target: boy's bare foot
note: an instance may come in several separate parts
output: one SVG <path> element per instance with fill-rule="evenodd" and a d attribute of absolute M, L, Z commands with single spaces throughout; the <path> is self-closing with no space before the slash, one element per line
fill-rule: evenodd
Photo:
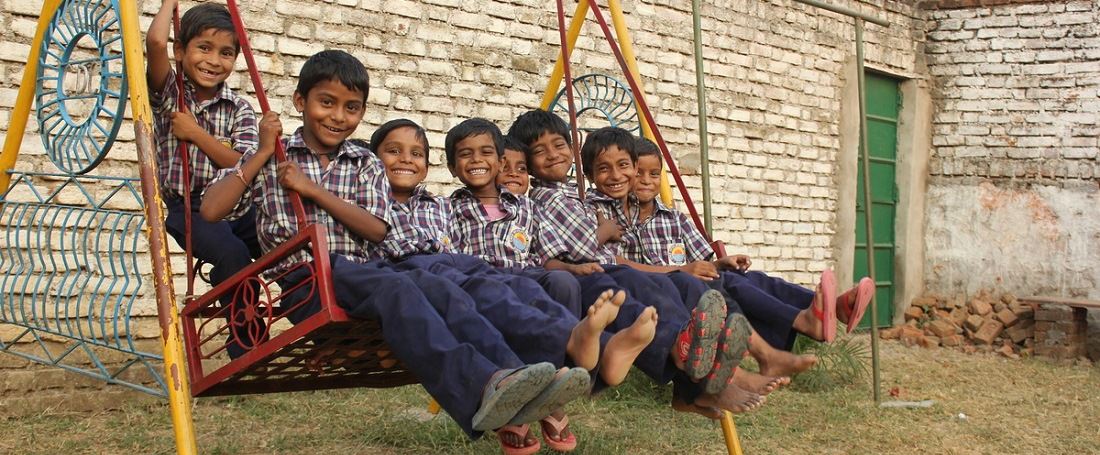
<path fill-rule="evenodd" d="M 626 377 L 635 359 L 654 338 L 658 316 L 654 307 L 647 307 L 630 327 L 620 331 L 611 337 L 600 359 L 601 366 L 600 373 L 601 378 L 610 386 L 620 385 Z"/>
<path fill-rule="evenodd" d="M 619 308 L 625 300 L 625 292 L 621 291 L 614 293 L 610 289 L 603 292 L 589 308 L 586 317 L 575 326 L 567 343 L 566 350 L 569 356 L 577 366 L 589 370 L 594 369 L 600 359 L 600 336 L 604 329 L 614 321 L 618 314 Z"/>
<path fill-rule="evenodd" d="M 818 341 L 823 341 L 825 331 L 822 323 L 813 313 L 813 305 L 803 310 L 796 316 L 793 326 L 792 327 L 798 332 Z"/>
<path fill-rule="evenodd" d="M 786 351 L 782 351 L 774 348 L 756 334 L 752 335 L 749 345 L 749 352 L 757 361 L 760 367 L 760 374 L 767 376 L 792 376 L 812 368 L 817 363 L 817 357 L 813 355 L 796 355 Z"/>
<path fill-rule="evenodd" d="M 765 403 L 766 398 L 758 394 L 744 390 L 734 384 L 727 387 L 717 395 L 704 394 L 695 400 L 695 405 L 705 407 L 710 407 L 717 408 L 728 411 L 735 414 L 748 412 L 756 409 Z"/>
<path fill-rule="evenodd" d="M 326 348 L 318 352 L 312 357 L 306 360 L 306 366 L 309 371 L 316 372 L 321 372 L 325 366 L 329 364 L 329 358 L 336 353 L 336 348 Z"/>
<path fill-rule="evenodd" d="M 790 383 L 790 378 L 784 376 L 778 377 L 766 376 L 754 373 L 739 368 L 734 371 L 733 380 L 733 385 L 745 390 L 765 396 L 782 386 Z"/>
<path fill-rule="evenodd" d="M 722 418 L 721 410 L 711 407 L 704 407 L 697 404 L 687 404 L 682 398 L 674 397 L 671 404 L 672 408 L 679 412 L 694 413 L 713 420 L 718 420 Z"/>

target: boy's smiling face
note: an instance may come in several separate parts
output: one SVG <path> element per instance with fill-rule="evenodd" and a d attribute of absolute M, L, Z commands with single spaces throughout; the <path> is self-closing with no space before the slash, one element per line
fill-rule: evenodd
<path fill-rule="evenodd" d="M 316 154 L 331 154 L 358 128 L 364 114 L 365 94 L 359 90 L 346 87 L 339 80 L 331 79 L 319 83 L 312 87 L 307 94 L 294 93 L 293 99 L 296 109 L 303 114 L 303 136 L 306 143 Z"/>
<path fill-rule="evenodd" d="M 411 195 L 414 189 L 426 178 L 427 170 L 427 156 L 424 144 L 417 133 L 417 129 L 410 127 L 401 127 L 389 132 L 383 139 L 376 149 L 378 156 L 384 165 L 387 177 L 390 183 L 392 195 L 399 199 Z"/>
<path fill-rule="evenodd" d="M 218 88 L 232 73 L 237 55 L 237 47 L 236 38 L 232 32 L 212 28 L 208 28 L 190 40 L 185 47 L 176 47 L 174 51 L 176 60 L 180 62 L 186 76 L 196 87 L 201 99 L 209 99 L 216 93 Z"/>
<path fill-rule="evenodd" d="M 640 203 L 648 203 L 656 199 L 659 191 L 659 185 L 662 166 L 660 158 L 654 155 L 646 155 L 638 158 L 636 169 L 636 177 L 634 185 L 634 192 Z"/>
<path fill-rule="evenodd" d="M 453 176 L 458 177 L 461 182 L 476 193 L 485 190 L 496 190 L 496 179 L 500 166 L 500 159 L 497 146 L 490 134 L 477 134 L 458 141 L 455 145 L 455 162 L 449 168 Z"/>
<path fill-rule="evenodd" d="M 512 193 L 516 195 L 525 195 L 529 187 L 530 179 L 528 172 L 526 159 L 523 152 L 510 149 L 505 149 L 501 170 L 496 180 L 497 184 L 507 189 Z"/>
<path fill-rule="evenodd" d="M 623 199 L 632 191 L 635 177 L 635 164 L 627 151 L 621 149 L 616 145 L 610 145 L 599 153 L 593 161 L 591 174 L 594 184 L 599 191 L 612 198 L 617 199 Z"/>
<path fill-rule="evenodd" d="M 532 175 L 541 180 L 551 182 L 562 182 L 566 181 L 573 163 L 573 155 L 572 150 L 565 138 L 558 134 L 546 132 L 529 145 L 531 152 L 529 166 Z"/>

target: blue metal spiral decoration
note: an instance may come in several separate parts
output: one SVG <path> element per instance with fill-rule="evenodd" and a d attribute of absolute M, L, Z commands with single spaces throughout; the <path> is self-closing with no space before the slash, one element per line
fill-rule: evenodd
<path fill-rule="evenodd" d="M 84 174 L 95 168 L 108 153 L 121 125 L 126 105 L 127 87 L 117 0 L 69 0 L 62 3 L 52 19 L 44 37 L 36 82 L 37 115 L 42 142 L 51 161 L 63 172 L 71 174 Z"/>
<path fill-rule="evenodd" d="M 581 76 L 573 79 L 573 85 L 578 122 L 581 122 L 582 115 L 590 111 L 598 112 L 608 124 L 599 126 L 616 126 L 635 133 L 640 127 L 639 118 L 634 99 L 629 87 L 620 81 L 607 75 L 595 73 Z M 565 98 L 564 87 L 557 95 L 551 105 L 551 111 L 568 120 L 568 104 Z M 578 125 L 578 129 L 587 133 L 599 128 Z"/>

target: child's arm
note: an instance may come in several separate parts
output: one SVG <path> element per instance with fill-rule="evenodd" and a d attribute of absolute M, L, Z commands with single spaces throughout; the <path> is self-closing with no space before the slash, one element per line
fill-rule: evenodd
<path fill-rule="evenodd" d="M 150 90 L 154 93 L 160 93 L 165 86 L 171 70 L 171 65 L 167 51 L 168 38 L 171 27 L 173 13 L 179 0 L 163 0 L 161 7 L 151 23 L 146 36 L 146 55 L 148 63 L 147 72 L 147 80 Z"/>
<path fill-rule="evenodd" d="M 255 153 L 240 165 L 239 172 L 234 176 L 228 176 L 212 183 L 205 191 L 200 209 L 200 214 L 207 222 L 215 222 L 219 221 L 231 213 L 261 170 L 274 154 L 275 146 L 282 132 L 282 127 L 277 113 L 270 111 L 264 115 L 259 128 L 260 132 L 259 145 Z"/>
<path fill-rule="evenodd" d="M 733 255 L 727 256 L 713 262 L 714 266 L 720 269 L 734 270 L 740 272 L 746 272 L 752 264 L 751 260 L 747 255 L 741 254 L 737 254 Z"/>
<path fill-rule="evenodd" d="M 235 166 L 243 154 L 229 147 L 210 134 L 201 126 L 197 122 L 193 115 L 185 109 L 180 112 L 173 112 L 169 114 L 172 120 L 171 133 L 178 139 L 195 145 L 205 154 L 220 168 L 227 168 Z"/>
<path fill-rule="evenodd" d="M 363 208 L 344 200 L 315 183 L 305 175 L 295 163 L 289 162 L 283 162 L 278 165 L 277 172 L 279 184 L 286 188 L 297 192 L 303 197 L 311 200 L 328 213 L 338 222 L 342 224 L 352 232 L 372 243 L 379 243 L 384 240 L 388 227 L 386 223 Z"/>
<path fill-rule="evenodd" d="M 597 239 L 598 245 L 603 245 L 610 241 L 620 241 L 622 234 L 622 227 L 620 226 L 613 220 L 605 218 L 603 214 L 597 208 L 595 211 L 598 223 L 597 230 Z"/>
<path fill-rule="evenodd" d="M 574 275 L 580 276 L 584 276 L 596 273 L 602 273 L 604 271 L 600 265 L 596 263 L 572 264 L 556 259 L 550 259 L 545 263 L 544 268 L 547 270 L 564 270 Z"/>
<path fill-rule="evenodd" d="M 616 258 L 617 264 L 625 265 L 643 272 L 656 273 L 668 273 L 676 271 L 680 271 L 694 276 L 705 281 L 709 281 L 718 278 L 717 265 L 706 261 L 695 261 L 679 267 L 669 266 L 661 266 L 638 263 L 620 256 Z"/>

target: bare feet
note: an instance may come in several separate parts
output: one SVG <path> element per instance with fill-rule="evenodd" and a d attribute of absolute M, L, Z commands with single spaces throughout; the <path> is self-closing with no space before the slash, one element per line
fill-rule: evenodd
<path fill-rule="evenodd" d="M 765 376 L 747 371 L 741 368 L 737 368 L 734 372 L 733 379 L 733 385 L 745 390 L 765 396 L 782 386 L 790 383 L 790 378 L 783 376 L 779 377 Z"/>
<path fill-rule="evenodd" d="M 769 344 L 755 333 L 750 339 L 749 352 L 757 361 L 760 367 L 760 374 L 767 376 L 792 376 L 812 368 L 817 363 L 817 357 L 813 355 L 796 355 L 789 352 L 776 349 Z"/>
<path fill-rule="evenodd" d="M 818 341 L 824 341 L 824 329 L 820 319 L 813 314 L 813 305 L 816 305 L 816 299 L 815 303 L 808 308 L 801 311 L 796 317 L 792 326 L 796 331 L 812 338 Z"/>
<path fill-rule="evenodd" d="M 742 389 L 735 384 L 732 384 L 716 395 L 704 394 L 695 400 L 695 405 L 705 407 L 710 407 L 717 408 L 728 411 L 735 414 L 748 412 L 756 409 L 764 404 L 767 399 L 763 396 Z"/>
<path fill-rule="evenodd" d="M 610 289 L 603 292 L 589 308 L 586 317 L 579 322 L 573 329 L 566 348 L 567 353 L 576 366 L 590 370 L 594 369 L 600 359 L 600 336 L 604 329 L 614 321 L 618 314 L 619 309 L 626 297 L 625 292 L 621 291 L 614 293 Z"/>
<path fill-rule="evenodd" d="M 626 377 L 635 359 L 654 338 L 658 316 L 654 307 L 647 307 L 630 327 L 620 331 L 612 336 L 608 342 L 600 361 L 601 365 L 600 376 L 608 385 L 613 386 L 621 384 Z"/>
<path fill-rule="evenodd" d="M 682 398 L 674 397 L 671 404 L 673 409 L 679 412 L 694 413 L 713 420 L 719 420 L 722 416 L 722 411 L 716 408 L 710 407 L 704 407 L 697 404 L 687 404 Z"/>
<path fill-rule="evenodd" d="M 551 419 L 540 420 L 540 425 L 544 438 L 557 442 L 564 442 L 570 438 L 573 434 L 568 425 L 562 426 L 560 432 L 550 431 L 556 429 L 554 425 L 549 423 Z M 552 413 L 550 417 L 559 422 L 565 420 L 566 414 L 563 408 L 559 408 Z"/>
<path fill-rule="evenodd" d="M 511 448 L 520 449 L 539 445 L 539 441 L 534 436 L 528 424 L 512 426 L 506 426 L 496 431 L 502 446 L 506 446 Z"/>

